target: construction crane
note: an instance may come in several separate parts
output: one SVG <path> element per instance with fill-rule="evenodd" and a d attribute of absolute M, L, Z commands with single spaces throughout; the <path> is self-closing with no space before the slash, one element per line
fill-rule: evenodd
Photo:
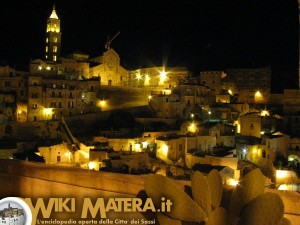
<path fill-rule="evenodd" d="M 120 31 L 119 31 L 110 39 L 108 35 L 107 42 L 105 44 L 105 48 L 106 50 L 110 49 L 110 45 L 113 40 L 120 34 Z"/>

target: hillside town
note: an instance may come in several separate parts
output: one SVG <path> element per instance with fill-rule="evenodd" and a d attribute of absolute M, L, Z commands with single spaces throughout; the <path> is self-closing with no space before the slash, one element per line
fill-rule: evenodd
<path fill-rule="evenodd" d="M 300 89 L 286 89 L 281 93 L 272 93 L 271 81 L 272 73 L 270 66 L 255 68 L 229 68 L 225 70 L 205 71 L 193 75 L 184 67 L 168 67 L 164 65 L 128 70 L 122 66 L 121 56 L 112 48 L 113 41 L 119 33 L 105 43 L 105 51 L 97 56 L 90 57 L 87 53 L 76 51 L 66 56 L 60 55 L 62 43 L 59 17 L 54 6 L 46 24 L 44 59 L 34 59 L 29 62 L 28 70 L 20 70 L 6 61 L 1 61 L 0 70 L 0 158 L 43 162 L 52 165 L 75 167 L 92 170 L 134 174 L 157 173 L 180 179 L 190 179 L 191 170 L 206 172 L 216 168 L 221 174 L 224 182 L 235 184 L 246 170 L 259 167 L 271 184 L 279 188 L 289 188 L 299 191 L 299 186 L 287 187 L 287 184 L 299 184 L 300 166 Z"/>

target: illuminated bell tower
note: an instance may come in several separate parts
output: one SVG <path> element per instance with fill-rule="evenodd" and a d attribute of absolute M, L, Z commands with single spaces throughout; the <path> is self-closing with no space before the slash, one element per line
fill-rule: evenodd
<path fill-rule="evenodd" d="M 53 9 L 51 14 L 47 21 L 46 36 L 45 59 L 47 61 L 52 61 L 56 62 L 59 59 L 61 50 L 61 39 L 60 24 L 60 20 L 56 14 L 55 5 L 53 5 Z"/>

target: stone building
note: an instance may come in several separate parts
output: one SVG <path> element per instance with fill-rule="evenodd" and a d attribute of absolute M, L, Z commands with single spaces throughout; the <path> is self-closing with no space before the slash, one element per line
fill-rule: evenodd
<path fill-rule="evenodd" d="M 187 68 L 183 67 L 174 67 L 170 68 L 162 67 L 151 67 L 149 68 L 142 68 L 130 71 L 129 72 L 129 86 L 134 87 L 143 87 L 160 88 L 158 89 L 165 88 L 171 88 L 175 87 L 179 85 L 180 81 L 187 79 L 189 74 Z"/>
<path fill-rule="evenodd" d="M 239 121 L 240 127 L 240 131 L 237 132 L 241 134 L 241 135 L 258 137 L 259 138 L 265 134 L 270 134 L 275 132 L 276 130 L 276 118 L 272 116 L 268 115 L 263 115 L 262 112 L 250 112 L 250 113 L 240 116 L 240 123 Z"/>
<path fill-rule="evenodd" d="M 270 99 L 271 83 L 271 71 L 270 67 L 263 67 L 265 68 L 242 69 L 227 69 L 226 74 L 223 79 L 224 88 L 229 91 L 230 90 L 233 95 L 238 95 L 238 102 L 257 103 L 264 104 L 269 103 Z"/>
<path fill-rule="evenodd" d="M 101 85 L 114 86 L 128 86 L 128 71 L 120 65 L 120 58 L 118 54 L 111 48 L 106 51 L 100 56 L 90 59 L 90 71 L 89 76 L 92 77 L 99 77 Z"/>
<path fill-rule="evenodd" d="M 162 160 L 168 163 L 173 162 L 177 162 L 181 160 L 181 161 L 185 158 L 185 154 L 186 142 L 185 138 L 175 135 L 171 135 L 169 136 L 165 136 L 156 138 L 157 149 L 156 152 L 156 156 Z"/>
<path fill-rule="evenodd" d="M 24 115 L 26 117 L 27 113 L 26 107 L 20 107 L 27 102 L 27 82 L 26 77 L 28 73 L 15 70 L 13 67 L 6 62 L 1 62 L 0 65 L 0 113 L 9 121 L 14 121 L 20 118 Z"/>
<path fill-rule="evenodd" d="M 204 71 L 200 72 L 200 83 L 203 85 L 205 85 L 213 89 L 216 95 L 221 94 L 221 92 L 224 87 L 222 80 L 226 75 L 223 71 Z"/>
<path fill-rule="evenodd" d="M 61 78 L 44 78 L 40 76 L 30 76 L 28 79 L 28 121 L 32 121 L 56 119 L 63 117 L 67 117 L 77 115 L 88 113 L 97 112 L 101 111 L 97 95 L 100 85 L 98 79 L 82 80 L 69 80 Z"/>
<path fill-rule="evenodd" d="M 284 121 L 286 132 L 293 136 L 295 136 L 299 137 L 300 135 L 300 91 L 298 90 L 286 89 L 284 90 L 283 99 L 283 109 Z"/>
<path fill-rule="evenodd" d="M 152 109 L 156 112 L 158 117 L 163 118 L 180 118 L 184 119 L 193 118 L 199 118 L 207 117 L 208 113 L 208 106 L 216 100 L 211 89 L 206 86 L 195 83 L 189 83 L 185 82 L 187 83 L 180 84 L 168 92 L 163 92 L 159 94 L 155 94 L 151 96 L 151 99 L 149 99 L 149 104 Z"/>
<path fill-rule="evenodd" d="M 236 101 L 243 103 L 252 103 L 265 104 L 270 102 L 271 80 L 271 71 L 270 67 L 262 67 L 264 68 L 242 69 L 227 69 L 226 72 L 220 71 L 204 71 L 200 73 L 200 80 L 201 84 L 206 85 L 214 90 L 216 95 L 218 95 L 217 101 L 223 102 L 227 102 L 231 99 L 228 98 L 228 94 L 236 97 Z M 223 95 L 226 94 L 227 96 Z"/>

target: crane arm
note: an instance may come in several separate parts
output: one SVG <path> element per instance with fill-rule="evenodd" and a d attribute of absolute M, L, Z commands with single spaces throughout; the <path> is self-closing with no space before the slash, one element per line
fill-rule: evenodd
<path fill-rule="evenodd" d="M 120 31 L 118 31 L 110 40 L 109 37 L 105 45 L 105 49 L 108 49 L 106 50 L 110 49 L 110 45 L 113 40 L 120 34 Z"/>

